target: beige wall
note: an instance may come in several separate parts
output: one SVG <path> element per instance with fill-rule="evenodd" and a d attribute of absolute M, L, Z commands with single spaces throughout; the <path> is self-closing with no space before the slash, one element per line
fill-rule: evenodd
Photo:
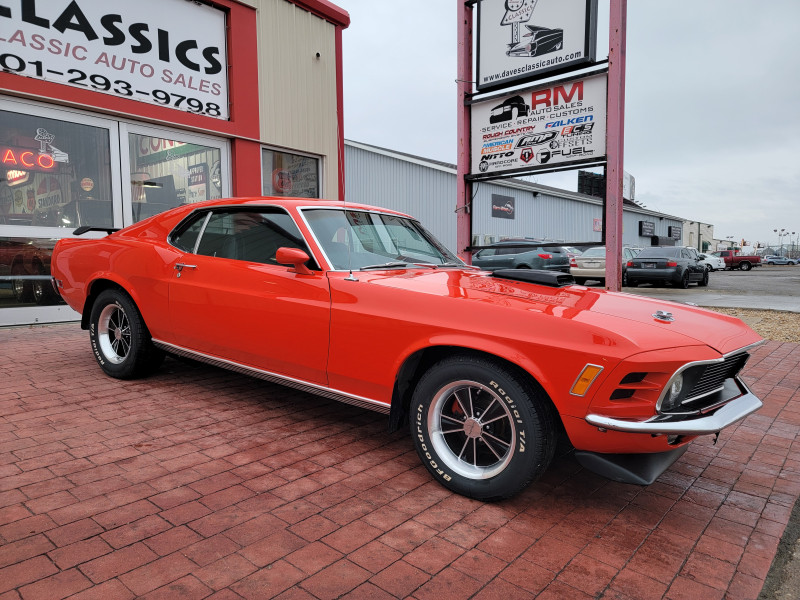
<path fill-rule="evenodd" d="M 338 148 L 335 39 L 335 26 L 285 0 L 247 0 L 243 3 L 257 7 L 258 13 L 260 127 L 262 142 L 270 146 L 322 156 L 322 197 L 338 200 Z"/>

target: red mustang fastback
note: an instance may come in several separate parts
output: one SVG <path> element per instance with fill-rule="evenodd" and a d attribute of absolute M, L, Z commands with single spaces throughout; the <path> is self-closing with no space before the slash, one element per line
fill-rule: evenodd
<path fill-rule="evenodd" d="M 82 315 L 82 327 L 89 330 L 92 352 L 106 375 L 122 379 L 142 376 L 157 368 L 166 353 L 181 355 L 388 414 L 390 429 L 408 426 L 419 455 L 433 477 L 455 492 L 487 501 L 510 497 L 542 474 L 551 461 L 558 438 L 566 436 L 583 466 L 615 480 L 648 485 L 676 460 L 695 436 L 716 433 L 762 406 L 738 376 L 759 336 L 737 319 L 694 307 L 575 285 L 568 274 L 527 270 L 482 271 L 465 265 L 411 217 L 375 207 L 305 199 L 252 198 L 210 201 L 176 208 L 99 239 L 63 239 L 56 246 L 52 261 L 53 280 L 61 296 Z"/>

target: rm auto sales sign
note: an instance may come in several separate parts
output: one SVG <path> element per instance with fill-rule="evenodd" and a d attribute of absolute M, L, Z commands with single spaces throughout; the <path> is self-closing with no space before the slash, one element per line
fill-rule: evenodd
<path fill-rule="evenodd" d="M 221 119 L 228 119 L 227 51 L 225 13 L 208 5 L 182 0 L 139 0 L 128 2 L 110 2 L 106 0 L 0 0 L 0 70 L 54 82 Z"/>
<path fill-rule="evenodd" d="M 499 173 L 517 173 L 550 170 L 561 165 L 586 163 L 605 159 L 607 73 L 586 78 L 551 83 L 547 86 L 524 90 L 476 103 L 471 106 L 471 175 L 478 176 Z"/>

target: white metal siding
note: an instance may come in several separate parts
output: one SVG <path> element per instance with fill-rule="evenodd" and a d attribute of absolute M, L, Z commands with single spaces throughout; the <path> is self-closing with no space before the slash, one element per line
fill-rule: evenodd
<path fill-rule="evenodd" d="M 348 202 L 371 204 L 403 212 L 414 216 L 452 251 L 456 251 L 456 170 L 425 159 L 395 155 L 390 151 L 372 150 L 354 142 L 345 142 L 346 198 Z M 603 218 L 602 200 L 565 191 L 561 194 L 551 188 L 534 189 L 509 180 L 473 183 L 472 220 L 474 245 L 484 245 L 488 238 L 527 237 L 566 242 L 600 242 L 602 233 L 593 231 L 594 220 Z M 623 212 L 623 244 L 634 246 L 649 246 L 651 239 L 639 237 L 639 220 L 654 222 L 656 235 L 666 237 L 670 226 L 682 225 L 682 221 L 668 216 L 626 206 Z M 493 193 L 515 198 L 515 219 L 491 217 L 491 197 Z"/>
<path fill-rule="evenodd" d="M 456 182 L 455 175 L 348 145 L 345 146 L 345 169 L 346 201 L 375 205 L 406 213 L 415 217 L 453 252 L 456 247 L 456 229 L 455 208 Z"/>

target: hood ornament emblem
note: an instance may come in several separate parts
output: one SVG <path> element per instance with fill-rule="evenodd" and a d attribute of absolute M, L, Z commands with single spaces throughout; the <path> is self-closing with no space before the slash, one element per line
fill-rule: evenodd
<path fill-rule="evenodd" d="M 665 322 L 670 322 L 674 321 L 674 317 L 673 317 L 672 313 L 665 311 L 659 310 L 652 315 L 654 319 Z"/>

